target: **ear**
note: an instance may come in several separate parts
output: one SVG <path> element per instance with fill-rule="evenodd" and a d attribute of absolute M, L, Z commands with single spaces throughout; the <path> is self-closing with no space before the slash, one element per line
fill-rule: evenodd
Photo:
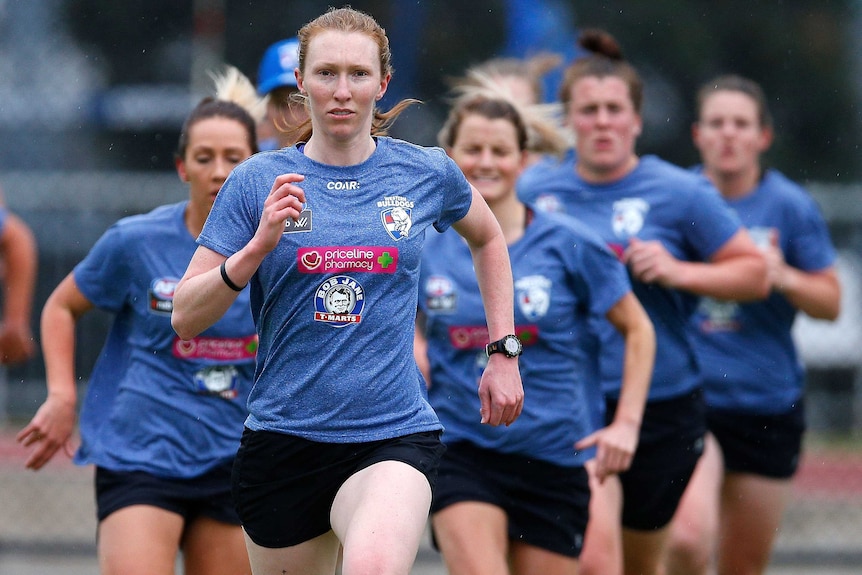
<path fill-rule="evenodd" d="M 521 157 L 519 164 L 519 172 L 521 172 L 527 168 L 530 158 L 530 152 L 526 150 L 520 151 Z"/>
<path fill-rule="evenodd" d="M 181 181 L 185 182 L 189 181 L 188 175 L 186 169 L 185 161 L 180 158 L 175 158 L 175 167 L 177 171 L 179 177 Z"/>
<path fill-rule="evenodd" d="M 700 137 L 699 123 L 695 121 L 692 123 L 691 130 L 691 134 L 692 142 L 694 143 L 695 147 L 699 148 L 699 135 Z"/>
<path fill-rule="evenodd" d="M 294 75 L 297 82 L 297 87 L 300 91 L 304 93 L 302 75 L 299 68 L 298 67 L 294 69 Z"/>
<path fill-rule="evenodd" d="M 774 138 L 774 133 L 772 128 L 767 126 L 762 128 L 759 140 L 759 149 L 761 153 L 765 152 L 770 148 Z"/>
<path fill-rule="evenodd" d="M 389 83 L 391 79 L 391 73 L 385 76 L 381 81 L 380 88 L 376 97 L 377 102 L 378 101 L 383 98 L 386 92 Z"/>

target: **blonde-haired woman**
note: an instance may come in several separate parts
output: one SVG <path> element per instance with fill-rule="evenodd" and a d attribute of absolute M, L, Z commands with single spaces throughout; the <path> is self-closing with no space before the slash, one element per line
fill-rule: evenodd
<path fill-rule="evenodd" d="M 42 310 L 42 344 L 49 396 L 28 425 L 18 434 L 18 440 L 33 450 L 25 465 L 39 470 L 61 449 L 67 449 L 76 421 L 75 331 L 78 318 L 96 307 L 116 315 L 107 340 L 90 379 L 80 418 L 81 445 L 74 457 L 76 464 L 95 464 L 99 565 L 103 575 L 173 575 L 179 551 L 186 575 L 233 575 L 250 572 L 242 533 L 231 497 L 230 477 L 251 387 L 257 341 L 249 305 L 249 289 L 241 292 L 220 321 L 196 337 L 180 340 L 170 325 L 174 290 L 195 249 L 195 241 L 230 170 L 257 151 L 255 126 L 261 110 L 251 82 L 233 68 L 216 78 L 217 96 L 203 98 L 187 117 L 180 136 L 175 161 L 179 177 L 189 184 L 189 199 L 120 220 L 112 226 L 50 296 Z"/>
<path fill-rule="evenodd" d="M 427 357 L 416 358 L 428 367 L 429 398 L 444 425 L 447 450 L 442 461 L 432 508 L 433 535 L 451 574 L 523 574 L 574 575 L 587 523 L 590 492 L 585 462 L 595 456 L 602 473 L 611 474 L 624 470 L 634 454 L 639 429 L 628 421 L 640 421 L 655 353 L 652 325 L 631 290 L 625 268 L 596 235 L 570 217 L 538 212 L 516 198 L 515 183 L 525 164 L 528 150 L 560 153 L 567 145 L 555 122 L 533 107 L 522 107 L 492 80 L 485 86 L 463 87 L 440 134 L 440 142 L 484 198 L 503 229 L 508 245 L 514 275 L 516 332 L 526 349 L 520 364 L 527 400 L 522 417 L 507 430 L 480 426 L 470 415 L 476 381 L 488 360 L 479 291 L 466 246 L 453 233 L 433 234 L 423 258 L 420 280 L 421 330 L 417 330 L 417 350 L 427 349 Z M 613 423 L 599 430 L 599 382 L 593 366 L 595 346 L 590 329 L 591 322 L 611 322 L 626 339 L 624 406 Z"/>

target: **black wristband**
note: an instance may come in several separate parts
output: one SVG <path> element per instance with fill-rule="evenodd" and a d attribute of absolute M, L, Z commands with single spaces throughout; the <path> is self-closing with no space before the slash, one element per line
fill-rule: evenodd
<path fill-rule="evenodd" d="M 245 288 L 237 285 L 228 277 L 226 270 L 226 259 L 221 263 L 220 270 L 221 276 L 224 282 L 228 287 L 234 291 L 239 292 Z"/>

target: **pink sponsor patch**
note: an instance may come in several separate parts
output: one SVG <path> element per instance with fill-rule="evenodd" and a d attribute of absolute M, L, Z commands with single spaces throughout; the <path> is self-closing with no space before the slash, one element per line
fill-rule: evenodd
<path fill-rule="evenodd" d="M 300 273 L 321 274 L 352 272 L 361 272 L 391 274 L 396 271 L 398 260 L 398 249 L 393 247 L 347 246 L 323 246 L 311 248 L 299 248 L 297 256 Z"/>
<path fill-rule="evenodd" d="M 237 361 L 250 360 L 254 358 L 258 347 L 258 338 L 256 334 L 242 338 L 220 338 L 198 337 L 187 341 L 175 339 L 173 347 L 174 356 L 183 359 L 201 359 L 223 361 Z"/>
<path fill-rule="evenodd" d="M 448 331 L 451 345 L 455 348 L 459 350 L 484 348 L 490 341 L 486 326 L 450 326 Z M 526 325 L 522 326 L 516 326 L 515 333 L 525 347 L 535 344 L 538 338 L 538 327 L 534 325 Z"/>

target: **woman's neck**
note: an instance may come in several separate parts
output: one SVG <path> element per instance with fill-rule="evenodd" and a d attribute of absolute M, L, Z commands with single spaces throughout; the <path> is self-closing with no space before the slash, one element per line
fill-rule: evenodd
<path fill-rule="evenodd" d="M 188 230 L 192 237 L 197 238 L 200 234 L 208 216 L 211 206 L 207 206 L 205 209 L 191 201 L 186 206 L 184 217 L 184 222 Z"/>
<path fill-rule="evenodd" d="M 518 200 L 514 193 L 509 196 L 494 203 L 489 205 L 497 220 L 501 228 L 507 244 L 511 245 L 523 236 L 526 228 L 528 210 L 526 205 Z"/>
<path fill-rule="evenodd" d="M 756 187 L 759 181 L 761 174 L 761 169 L 759 165 L 754 165 L 744 170 L 733 172 L 721 172 L 705 168 L 704 173 L 707 177 L 725 198 L 730 199 L 737 199 L 745 196 L 751 193 Z"/>
<path fill-rule="evenodd" d="M 592 166 L 582 161 L 576 161 L 575 169 L 577 174 L 585 181 L 594 184 L 609 184 L 621 180 L 637 168 L 639 161 L 639 157 L 635 154 L 631 154 L 620 164 L 607 168 L 603 166 Z"/>
<path fill-rule="evenodd" d="M 376 141 L 369 135 L 363 135 L 351 140 L 338 140 L 313 133 L 304 147 L 304 154 L 311 159 L 319 163 L 336 166 L 348 166 L 360 164 L 369 158 L 376 149 Z"/>

